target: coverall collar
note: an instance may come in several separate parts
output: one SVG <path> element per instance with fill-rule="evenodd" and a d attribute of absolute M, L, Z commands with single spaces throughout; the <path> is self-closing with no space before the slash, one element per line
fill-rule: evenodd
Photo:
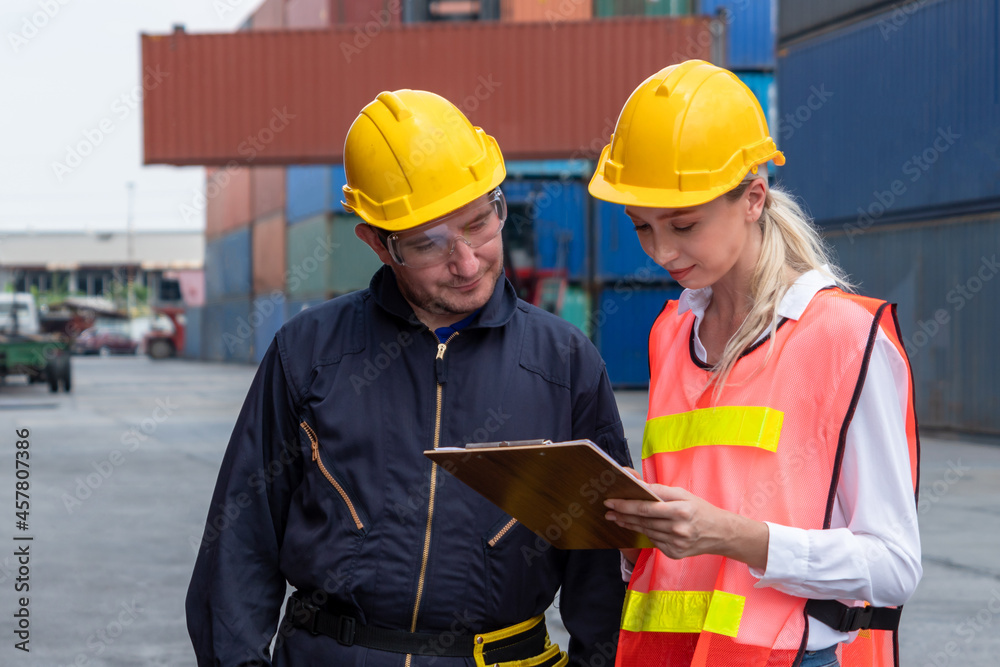
<path fill-rule="evenodd" d="M 418 326 L 426 328 L 419 320 L 399 289 L 394 272 L 389 266 L 383 265 L 373 276 L 369 288 L 376 304 L 389 313 Z M 502 276 L 488 301 L 480 310 L 477 318 L 466 328 L 471 329 L 482 327 L 489 328 L 503 326 L 509 322 L 517 307 L 517 297 L 513 287 L 506 278 Z"/>

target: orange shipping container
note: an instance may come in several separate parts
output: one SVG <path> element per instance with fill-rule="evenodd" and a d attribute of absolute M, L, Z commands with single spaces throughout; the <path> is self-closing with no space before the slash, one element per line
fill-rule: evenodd
<path fill-rule="evenodd" d="M 219 190 L 217 197 L 223 199 L 223 233 L 227 233 L 248 225 L 252 219 L 250 189 L 250 168 L 227 166 L 216 174 L 216 184 Z M 212 190 L 211 183 L 206 194 L 210 197 Z"/>
<path fill-rule="evenodd" d="M 347 131 L 360 109 L 384 89 L 417 88 L 435 91 L 457 104 L 472 120 L 497 138 L 507 159 L 594 158 L 608 139 L 625 99 L 643 79 L 665 66 L 690 58 L 713 60 L 712 18 L 701 16 L 651 18 L 627 18 L 559 23 L 439 22 L 359 30 L 359 26 L 313 30 L 194 35 L 182 32 L 142 37 L 143 68 L 172 73 L 145 93 L 143 103 L 145 164 L 222 164 L 232 159 L 261 164 L 339 164 Z M 286 18 L 291 25 L 291 1 L 286 7 Z"/>
<path fill-rule="evenodd" d="M 274 213 L 285 210 L 285 167 L 254 167 L 250 169 L 251 181 L 251 187 L 252 207 L 251 216 L 253 220 L 260 220 Z"/>
<path fill-rule="evenodd" d="M 593 0 L 502 0 L 501 7 L 501 20 L 512 22 L 545 22 L 554 27 L 560 22 L 587 20 L 592 18 Z"/>
<path fill-rule="evenodd" d="M 255 221 L 252 228 L 253 280 L 253 292 L 258 295 L 285 290 L 286 256 L 286 226 L 283 213 L 279 213 L 262 220 Z"/>

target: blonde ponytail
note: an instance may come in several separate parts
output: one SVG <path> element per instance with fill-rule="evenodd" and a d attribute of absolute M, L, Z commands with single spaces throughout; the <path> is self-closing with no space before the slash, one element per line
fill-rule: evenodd
<path fill-rule="evenodd" d="M 853 289 L 846 276 L 831 260 L 829 251 L 819 234 L 797 202 L 787 193 L 779 188 L 770 188 L 766 196 L 764 207 L 759 221 L 763 236 L 760 255 L 751 282 L 749 294 L 751 309 L 743 323 L 728 341 L 718 362 L 714 367 L 710 384 L 714 384 L 713 401 L 717 402 L 731 372 L 742 353 L 751 347 L 764 330 L 770 330 L 770 342 L 761 368 L 767 363 L 773 352 L 774 339 L 778 324 L 778 306 L 789 288 L 800 275 L 811 270 L 818 270 L 826 274 L 841 288 L 848 291 Z M 731 202 L 739 199 L 756 176 L 749 176 L 736 188 L 725 195 Z"/>

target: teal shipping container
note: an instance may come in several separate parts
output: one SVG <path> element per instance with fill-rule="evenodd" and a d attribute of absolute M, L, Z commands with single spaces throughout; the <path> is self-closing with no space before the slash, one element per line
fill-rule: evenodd
<path fill-rule="evenodd" d="M 600 18 L 622 16 L 674 16 L 691 14 L 691 0 L 596 0 L 594 7 L 594 16 Z"/>
<path fill-rule="evenodd" d="M 367 287 L 373 274 L 383 265 L 376 254 L 355 235 L 354 228 L 360 220 L 354 216 L 322 214 L 287 227 L 287 280 L 286 291 L 290 299 L 316 298 L 325 299 L 332 295 L 353 291 Z"/>

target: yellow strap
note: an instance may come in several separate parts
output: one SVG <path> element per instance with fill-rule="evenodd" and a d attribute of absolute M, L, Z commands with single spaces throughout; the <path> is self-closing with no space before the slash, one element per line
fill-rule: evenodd
<path fill-rule="evenodd" d="M 492 642 L 509 638 L 522 633 L 534 627 L 544 620 L 544 613 L 526 621 L 504 628 L 495 631 L 484 633 L 480 633 L 475 636 L 474 654 L 473 656 L 475 661 L 478 666 L 483 667 L 484 663 L 483 649 Z"/>
<path fill-rule="evenodd" d="M 745 406 L 720 406 L 711 408 L 697 409 L 689 412 L 652 418 L 646 422 L 643 438 L 642 458 L 645 459 L 655 454 L 678 451 L 692 447 L 715 445 L 748 446 L 776 452 L 783 422 L 783 412 L 769 407 Z"/>
<path fill-rule="evenodd" d="M 648 593 L 628 590 L 624 604 L 621 626 L 624 631 L 642 632 L 698 633 L 705 631 L 732 637 L 737 637 L 746 597 L 722 591 L 652 591 Z"/>

